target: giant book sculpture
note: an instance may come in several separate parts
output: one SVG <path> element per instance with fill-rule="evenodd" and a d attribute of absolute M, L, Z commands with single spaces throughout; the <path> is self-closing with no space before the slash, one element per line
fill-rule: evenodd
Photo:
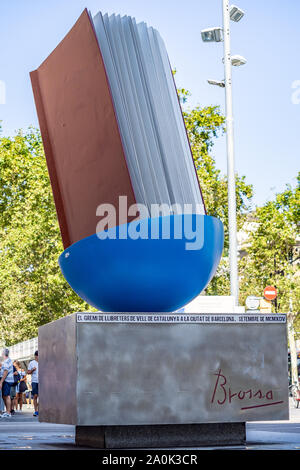
<path fill-rule="evenodd" d="M 137 24 L 132 17 L 97 14 L 93 19 L 86 9 L 69 33 L 37 70 L 31 73 L 31 77 L 52 188 L 65 251 L 59 259 L 62 272 L 75 291 L 90 304 L 104 311 L 113 310 L 125 311 L 150 310 L 171 311 L 180 307 L 200 293 L 214 274 L 222 253 L 223 239 L 222 224 L 216 219 L 205 215 L 205 208 L 166 49 L 158 32 L 144 23 Z M 158 236 L 152 237 L 153 207 L 162 209 L 162 216 L 155 219 L 158 224 Z M 109 207 L 115 208 L 111 215 L 107 213 L 105 230 L 97 234 L 99 219 Z M 202 240 L 189 250 L 186 242 L 191 240 L 190 231 L 197 239 L 197 226 Z M 136 211 L 122 212 L 119 203 L 121 196 L 126 198 L 126 207 L 136 205 Z M 167 237 L 161 237 L 166 220 L 172 225 Z M 186 218 L 191 227 L 189 234 L 183 226 Z M 183 228 L 180 239 L 175 227 L 177 223 Z"/>
<path fill-rule="evenodd" d="M 72 314 L 39 328 L 39 351 L 40 377 L 39 420 L 76 425 L 75 438 L 78 445 L 115 448 L 182 447 L 219 444 L 242 444 L 245 438 L 245 421 L 277 419 L 288 419 L 287 364 L 285 318 L 262 315 L 249 316 L 237 314 L 208 315 L 173 313 L 200 293 L 206 286 L 216 271 L 223 249 L 223 226 L 219 220 L 206 214 L 172 73 L 164 44 L 158 32 L 143 23 L 136 24 L 133 18 L 98 14 L 92 19 L 86 9 L 70 32 L 31 77 L 54 197 L 64 246 L 59 262 L 63 275 L 77 294 L 102 312 Z M 271 347 L 275 340 L 277 349 L 275 358 Z M 61 393 L 57 401 L 57 383 Z"/>

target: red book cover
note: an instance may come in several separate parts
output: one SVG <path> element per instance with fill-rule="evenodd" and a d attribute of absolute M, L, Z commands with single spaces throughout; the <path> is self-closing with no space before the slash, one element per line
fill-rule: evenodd
<path fill-rule="evenodd" d="M 128 196 L 128 207 L 136 202 L 127 166 L 105 68 L 92 21 L 86 9 L 71 30 L 39 68 L 30 74 L 43 142 L 64 248 L 96 232 L 96 226 L 100 219 L 96 215 L 96 208 L 103 203 L 112 204 L 117 210 L 119 195 Z"/>

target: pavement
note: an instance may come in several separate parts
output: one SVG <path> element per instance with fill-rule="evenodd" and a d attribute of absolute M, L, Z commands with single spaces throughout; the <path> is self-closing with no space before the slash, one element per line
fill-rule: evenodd
<path fill-rule="evenodd" d="M 244 448 L 251 450 L 300 450 L 300 408 L 296 409 L 294 407 L 291 398 L 290 401 L 290 417 L 289 421 L 254 422 L 247 423 L 247 435 L 246 433 L 247 442 Z"/>
<path fill-rule="evenodd" d="M 85 448 L 75 446 L 74 437 L 74 426 L 44 423 L 40 423 L 37 418 L 33 417 L 33 411 L 31 408 L 27 409 L 26 404 L 22 413 L 17 413 L 10 419 L 4 419 L 0 420 L 0 450 L 80 450 Z M 200 449 L 214 450 L 218 449 L 243 450 L 300 450 L 300 409 L 295 409 L 290 401 L 290 421 L 255 422 L 247 423 L 247 442 L 244 446 L 206 447 Z"/>

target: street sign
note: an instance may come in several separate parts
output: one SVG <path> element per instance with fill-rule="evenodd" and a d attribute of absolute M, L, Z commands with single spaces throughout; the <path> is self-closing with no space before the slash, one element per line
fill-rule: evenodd
<path fill-rule="evenodd" d="M 248 296 L 246 299 L 246 305 L 248 309 L 252 311 L 252 310 L 256 310 L 257 311 L 259 307 L 260 303 L 260 301 L 259 297 L 253 296 Z"/>
<path fill-rule="evenodd" d="M 267 286 L 264 290 L 264 295 L 265 299 L 270 300 L 274 300 L 277 296 L 277 291 L 275 287 L 271 286 Z"/>

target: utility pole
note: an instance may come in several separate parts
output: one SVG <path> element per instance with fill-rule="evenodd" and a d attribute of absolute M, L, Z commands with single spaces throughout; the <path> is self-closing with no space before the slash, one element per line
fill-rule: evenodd
<path fill-rule="evenodd" d="M 239 55 L 231 56 L 230 39 L 230 21 L 239 22 L 244 15 L 244 11 L 235 5 L 229 5 L 229 0 L 222 0 L 223 8 L 223 28 L 219 27 L 208 28 L 201 31 L 202 40 L 205 42 L 224 42 L 224 55 L 223 59 L 224 65 L 224 80 L 208 80 L 209 84 L 218 86 L 225 89 L 226 111 L 226 131 L 227 159 L 227 176 L 228 198 L 228 220 L 229 242 L 230 287 L 231 294 L 234 298 L 235 304 L 238 305 L 239 299 L 238 265 L 237 240 L 236 200 L 235 168 L 234 159 L 234 145 L 233 122 L 232 89 L 232 77 L 231 79 L 232 66 L 239 66 L 243 65 L 247 62 L 245 58 Z"/>
<path fill-rule="evenodd" d="M 225 86 L 226 108 L 226 127 L 227 149 L 227 166 L 228 188 L 228 220 L 229 242 L 229 255 L 230 277 L 230 287 L 231 295 L 234 297 L 236 305 L 238 305 L 239 292 L 238 271 L 237 246 L 237 233 L 236 210 L 236 194 L 235 175 L 234 152 L 233 108 L 232 103 L 232 70 L 230 43 L 230 23 L 229 0 L 223 0 L 223 12 L 224 52 Z"/>

